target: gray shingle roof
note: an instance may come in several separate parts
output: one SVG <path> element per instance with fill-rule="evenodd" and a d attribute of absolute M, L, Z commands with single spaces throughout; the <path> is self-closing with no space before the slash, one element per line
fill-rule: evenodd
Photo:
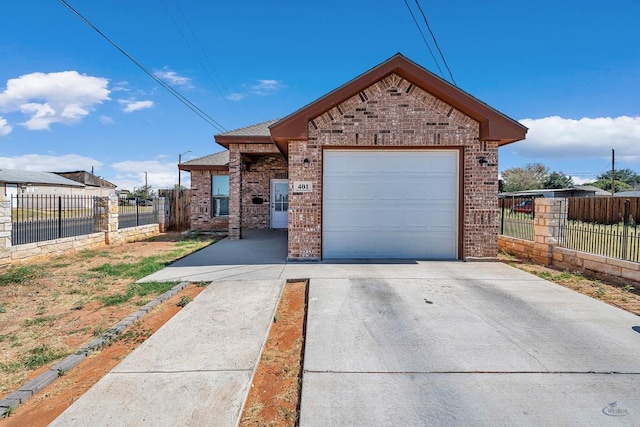
<path fill-rule="evenodd" d="M 74 187 L 84 187 L 84 185 L 75 181 L 62 177 L 54 173 L 48 172 L 42 172 L 22 170 L 15 170 L 5 169 L 0 171 L 0 182 L 15 184 L 31 184 L 54 185 Z"/>
<path fill-rule="evenodd" d="M 188 166 L 223 166 L 228 165 L 229 161 L 229 150 L 225 150 L 220 152 L 212 154 L 198 158 L 190 160 L 186 162 L 182 162 L 181 165 Z"/>
<path fill-rule="evenodd" d="M 261 123 L 237 129 L 233 130 L 220 134 L 222 136 L 265 136 L 269 137 L 270 133 L 269 126 L 279 121 L 281 119 L 274 119 L 276 120 L 271 120 Z"/>

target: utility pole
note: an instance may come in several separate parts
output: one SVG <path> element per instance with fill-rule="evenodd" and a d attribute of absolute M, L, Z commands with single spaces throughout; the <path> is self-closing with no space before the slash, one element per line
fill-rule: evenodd
<path fill-rule="evenodd" d="M 616 150 L 612 149 L 612 165 L 611 184 L 611 191 L 612 197 L 615 193 L 615 151 Z"/>
<path fill-rule="evenodd" d="M 149 198 L 149 192 L 147 176 L 147 172 L 144 172 L 145 180 L 145 200 Z"/>
<path fill-rule="evenodd" d="M 188 153 L 192 151 L 190 150 L 187 151 L 179 154 L 178 163 L 178 186 L 176 194 L 176 223 L 181 225 L 179 225 L 180 229 L 181 227 L 182 222 L 177 219 L 180 218 L 181 210 L 180 198 L 181 192 L 181 172 L 180 168 L 181 160 L 183 155 Z"/>

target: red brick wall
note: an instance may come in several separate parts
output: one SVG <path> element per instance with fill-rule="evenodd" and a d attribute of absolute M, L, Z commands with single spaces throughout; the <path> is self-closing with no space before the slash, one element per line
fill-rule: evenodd
<path fill-rule="evenodd" d="M 243 171 L 242 196 L 243 220 L 242 224 L 243 228 L 252 229 L 264 229 L 270 227 L 270 179 L 287 179 L 287 165 L 284 157 L 280 154 L 268 154 L 257 158 L 255 162 L 247 164 Z M 253 197 L 263 198 L 263 204 L 253 204 Z"/>
<path fill-rule="evenodd" d="M 230 239 L 241 239 L 241 227 L 252 228 L 269 228 L 270 211 L 269 213 L 270 178 L 287 178 L 287 165 L 285 159 L 279 152 L 275 144 L 230 144 L 229 148 L 230 154 L 229 172 L 230 176 L 229 233 Z M 253 197 L 261 197 L 267 202 L 256 206 L 252 201 Z"/>
<path fill-rule="evenodd" d="M 463 244 L 462 258 L 496 257 L 498 221 L 497 196 L 498 187 L 497 170 L 497 143 L 478 141 L 479 123 L 447 104 L 400 77 L 394 73 L 308 123 L 309 139 L 301 142 L 293 141 L 289 143 L 289 181 L 312 181 L 313 193 L 290 194 L 289 213 L 289 256 L 296 258 L 321 258 L 322 160 L 322 147 L 347 146 L 368 148 L 383 147 L 463 147 L 460 169 L 463 177 L 460 186 L 464 187 L 462 211 L 464 219 L 462 228 Z M 485 157 L 490 163 L 484 168 L 479 165 L 479 157 Z M 308 168 L 303 167 L 304 158 L 311 160 Z"/>
<path fill-rule="evenodd" d="M 212 175 L 228 175 L 228 171 L 207 171 L 195 170 L 191 172 L 191 194 L 190 215 L 191 227 L 193 230 L 210 231 L 227 231 L 229 226 L 229 217 L 211 217 L 211 210 L 212 206 L 211 195 Z"/>

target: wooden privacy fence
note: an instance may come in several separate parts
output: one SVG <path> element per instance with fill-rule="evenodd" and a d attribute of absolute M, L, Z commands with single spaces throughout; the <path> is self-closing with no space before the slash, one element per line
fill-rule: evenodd
<path fill-rule="evenodd" d="M 190 229 L 190 203 L 191 199 L 190 194 L 190 190 L 177 190 L 169 189 L 167 190 L 159 190 L 158 195 L 165 198 L 165 205 L 169 212 L 169 222 L 166 228 L 171 231 L 184 231 Z"/>
<path fill-rule="evenodd" d="M 582 222 L 602 224 L 635 223 L 640 219 L 640 198 L 636 197 L 591 197 L 587 198 L 579 197 L 568 198 L 568 219 Z"/>

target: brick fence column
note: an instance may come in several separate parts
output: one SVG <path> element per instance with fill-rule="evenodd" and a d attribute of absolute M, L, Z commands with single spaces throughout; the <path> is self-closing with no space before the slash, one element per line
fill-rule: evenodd
<path fill-rule="evenodd" d="M 567 216 L 567 200 L 563 198 L 537 198 L 534 203 L 535 207 L 534 232 L 534 245 L 532 259 L 536 262 L 547 265 L 552 264 L 552 255 L 553 247 L 558 245 L 560 236 L 560 224 Z"/>
<path fill-rule="evenodd" d="M 242 159 L 239 147 L 231 145 L 229 151 L 229 234 L 228 236 L 230 240 L 237 240 L 242 238 Z"/>

